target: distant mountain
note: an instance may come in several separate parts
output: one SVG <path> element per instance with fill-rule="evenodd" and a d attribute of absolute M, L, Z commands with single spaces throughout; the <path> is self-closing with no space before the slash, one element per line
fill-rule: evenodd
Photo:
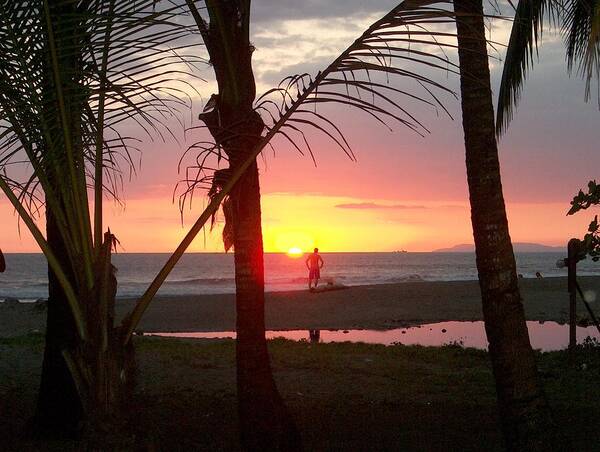
<path fill-rule="evenodd" d="M 513 246 L 515 252 L 566 252 L 566 246 L 562 247 L 558 246 L 549 246 L 535 243 L 515 242 Z M 474 252 L 475 250 L 474 244 L 459 244 L 452 247 L 448 248 L 437 249 L 432 252 Z"/>

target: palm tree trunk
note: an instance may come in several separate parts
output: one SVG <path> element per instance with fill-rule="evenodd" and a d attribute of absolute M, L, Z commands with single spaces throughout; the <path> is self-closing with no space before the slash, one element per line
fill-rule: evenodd
<path fill-rule="evenodd" d="M 71 373 L 63 356 L 64 350 L 73 350 L 80 344 L 73 316 L 65 294 L 56 275 L 49 266 L 48 271 L 48 296 L 45 347 L 40 387 L 33 425 L 34 435 L 43 436 L 73 437 L 79 435 L 84 417 L 84 408 Z M 72 47 L 67 58 L 59 51 L 63 46 L 61 40 L 76 34 L 73 30 L 80 31 L 75 20 L 66 24 L 68 17 L 73 17 L 76 10 L 75 5 L 58 4 L 57 2 L 49 2 L 51 21 L 56 39 L 61 42 L 57 47 L 62 66 L 73 68 L 71 78 L 62 80 L 64 87 L 70 87 L 66 91 L 69 95 L 66 99 L 72 108 L 72 116 L 77 117 L 82 107 L 72 96 L 79 91 L 72 89 L 77 77 L 77 51 Z M 60 230 L 55 214 L 47 202 L 46 211 L 46 227 L 48 244 L 64 270 L 67 277 L 76 288 L 78 279 L 68 253 L 66 240 Z M 44 51 L 45 70 L 42 75 L 45 80 L 43 92 L 45 109 L 41 113 L 50 124 L 57 117 L 58 103 L 55 95 L 53 70 L 50 60 L 50 45 L 47 41 Z M 66 155 L 48 157 L 47 176 L 55 185 L 67 183 L 57 172 L 61 160 L 67 161 Z M 59 144 L 62 139 L 62 130 L 57 128 L 52 140 Z M 73 127 L 75 121 L 70 121 Z"/>
<path fill-rule="evenodd" d="M 99 263 L 97 272 L 96 293 L 90 294 L 86 320 L 92 333 L 89 341 L 83 344 L 78 336 L 71 311 L 62 288 L 54 273 L 49 268 L 49 291 L 46 332 L 46 341 L 39 396 L 32 427 L 34 436 L 44 437 L 75 438 L 83 434 L 89 447 L 109 448 L 108 445 L 122 447 L 129 440 L 125 430 L 129 413 L 127 406 L 133 395 L 135 380 L 135 356 L 132 341 L 123 347 L 121 330 L 114 327 L 114 303 L 116 292 L 116 280 L 111 270 L 109 279 L 105 283 L 101 277 L 103 269 Z M 62 237 L 58 229 L 52 212 L 47 209 L 47 237 L 53 252 L 65 269 L 71 268 Z M 73 371 L 67 365 L 63 352 L 69 352 L 82 372 L 85 395 L 79 393 L 74 380 Z M 109 254 L 106 259 L 110 262 L 110 244 L 107 233 L 102 251 Z M 100 303 L 99 291 L 106 285 L 106 304 Z M 71 271 L 66 275 L 74 282 L 75 275 Z"/>
<path fill-rule="evenodd" d="M 297 450 L 301 448 L 298 431 L 277 389 L 272 373 L 265 336 L 264 307 L 264 271 L 258 166 L 254 163 L 234 188 L 224 205 L 227 231 L 232 228 L 235 263 L 237 328 L 236 352 L 238 405 L 242 445 L 249 450 Z M 265 123 L 253 109 L 256 88 L 251 61 L 254 48 L 249 42 L 250 0 L 235 0 L 224 2 L 209 0 L 206 4 L 211 21 L 207 25 L 197 11 L 192 0 L 187 1 L 195 18 L 208 50 L 218 84 L 219 93 L 213 97 L 215 104 L 213 109 L 200 115 L 217 143 L 223 148 L 229 160 L 229 167 L 234 168 L 243 161 L 259 140 Z M 220 174 L 228 174 L 226 170 L 215 173 L 215 186 L 218 187 Z M 227 243 L 231 238 L 227 232 L 223 234 Z"/>
<path fill-rule="evenodd" d="M 264 305 L 264 273 L 259 181 L 258 169 L 255 162 L 250 168 L 230 198 L 235 210 L 233 221 L 234 231 L 237 331 L 236 354 L 238 402 L 242 442 L 248 450 L 295 450 L 300 448 L 299 435 L 278 391 L 273 378 L 265 336 Z"/>
<path fill-rule="evenodd" d="M 476 259 L 483 305 L 483 313 L 496 385 L 501 420 L 507 447 L 512 451 L 537 450 L 551 450 L 551 421 L 548 408 L 541 386 L 525 320 L 524 310 L 519 290 L 514 256 L 508 226 L 502 190 L 497 148 L 483 16 L 482 0 L 454 0 L 454 6 L 457 17 L 457 29 L 461 78 L 461 97 L 468 183 L 471 207 L 471 217 L 476 250 Z"/>
<path fill-rule="evenodd" d="M 70 372 L 62 354 L 62 350 L 75 348 L 78 341 L 77 332 L 71 311 L 62 288 L 53 271 L 49 268 L 47 315 L 45 346 L 40 387 L 33 427 L 35 435 L 44 436 L 73 437 L 77 435 L 83 416 L 83 411 L 79 395 Z M 46 219 L 47 238 L 52 251 L 65 269 L 71 268 L 63 240 L 51 211 L 47 208 Z M 74 281 L 71 270 L 68 275 Z"/>
<path fill-rule="evenodd" d="M 55 146 L 47 145 L 47 151 L 54 149 L 55 154 L 49 154 L 46 171 L 48 180 L 56 187 L 69 187 L 72 191 L 55 189 L 54 193 L 58 206 L 47 203 L 47 241 L 76 291 L 84 311 L 83 315 L 89 334 L 84 342 L 80 338 L 65 294 L 54 272 L 49 269 L 49 294 L 45 352 L 37 410 L 33 425 L 40 434 L 46 433 L 73 436 L 81 432 L 94 439 L 115 437 L 115 428 L 123 423 L 126 404 L 132 393 L 134 359 L 132 344 L 123 348 L 121 332 L 113 326 L 116 283 L 110 262 L 111 236 L 107 233 L 100 254 L 93 257 L 94 265 L 92 272 L 96 280 L 91 284 L 87 282 L 78 263 L 85 248 L 92 254 L 91 239 L 81 244 L 76 256 L 72 246 L 69 254 L 69 238 L 77 237 L 83 242 L 83 237 L 74 231 L 61 231 L 52 208 L 68 211 L 77 195 L 76 187 L 85 192 L 85 183 L 82 114 L 87 101 L 88 92 L 83 85 L 82 55 L 88 35 L 85 5 L 76 2 L 50 1 L 48 11 L 52 34 L 49 27 L 44 57 L 55 52 L 59 71 L 48 62 L 43 77 L 47 78 L 43 92 L 46 110 L 42 112 L 49 124 L 58 122 L 59 127 L 52 129 L 50 138 Z M 61 103 L 65 105 L 64 115 L 68 125 L 68 139 L 60 121 L 56 121 Z M 69 164 L 73 164 L 80 181 L 64 180 L 64 175 L 69 173 Z M 64 96 L 61 100 L 53 87 L 59 79 Z M 60 152 L 55 151 L 57 143 L 61 143 Z M 69 143 L 73 158 L 68 155 Z M 88 215 L 87 208 L 82 215 Z M 86 206 L 86 200 L 80 200 Z"/>

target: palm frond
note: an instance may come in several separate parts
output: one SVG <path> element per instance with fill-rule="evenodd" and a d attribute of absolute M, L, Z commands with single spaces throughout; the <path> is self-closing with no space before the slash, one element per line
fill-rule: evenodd
<path fill-rule="evenodd" d="M 393 95 L 418 100 L 424 104 L 441 110 L 449 114 L 440 99 L 439 93 L 455 94 L 442 84 L 414 69 L 410 65 L 446 73 L 458 73 L 457 65 L 444 55 L 443 49 L 457 47 L 450 39 L 456 35 L 447 31 L 455 22 L 450 2 L 438 2 L 427 0 L 406 0 L 373 24 L 350 46 L 326 68 L 314 77 L 304 74 L 288 77 L 277 87 L 270 90 L 256 101 L 255 109 L 262 112 L 268 123 L 259 142 L 240 164 L 231 169 L 210 198 L 208 205 L 137 303 L 134 309 L 124 320 L 125 342 L 129 341 L 143 314 L 161 285 L 198 233 L 215 213 L 232 188 L 266 146 L 271 145 L 271 140 L 278 134 L 296 144 L 297 138 L 290 133 L 298 133 L 304 138 L 302 128 L 308 127 L 323 133 L 350 157 L 354 156 L 352 149 L 338 127 L 324 115 L 317 111 L 319 104 L 337 104 L 352 107 L 385 124 L 389 121 L 396 121 L 419 133 L 428 133 L 427 128 L 409 112 Z M 187 169 L 197 173 L 192 180 L 187 172 L 185 193 L 193 192 L 195 187 L 206 187 L 214 176 L 207 175 L 207 157 L 221 158 L 220 143 L 202 143 L 193 144 L 189 150 L 201 149 L 196 158 L 198 164 Z M 421 89 L 419 93 L 399 89 L 390 84 L 392 77 L 412 81 Z M 194 16 L 200 31 L 206 34 L 206 25 L 197 10 Z M 194 0 L 186 0 L 193 12 Z M 236 131 L 228 130 L 222 136 L 228 136 Z M 304 142 L 312 155 L 308 141 Z M 301 151 L 301 146 L 295 144 L 296 148 Z"/>
<path fill-rule="evenodd" d="M 6 195 L 8 199 L 19 214 L 31 232 L 34 238 L 46 256 L 49 265 L 55 273 L 61 284 L 74 317 L 80 338 L 85 339 L 87 335 L 87 327 L 84 321 L 84 316 L 82 307 L 76 295 L 75 289 L 66 275 L 62 266 L 52 251 L 40 230 L 19 201 L 14 195 L 12 191 L 7 185 L 4 179 L 0 177 L 0 188 Z"/>
<path fill-rule="evenodd" d="M 350 158 L 354 158 L 353 152 L 340 129 L 332 122 L 317 112 L 317 107 L 329 103 L 340 104 L 359 110 L 389 128 L 388 121 L 397 122 L 422 135 L 429 133 L 429 129 L 413 114 L 408 111 L 407 99 L 441 110 L 451 117 L 436 91 L 455 96 L 454 92 L 431 77 L 424 75 L 427 71 L 457 74 L 458 67 L 445 50 L 456 47 L 452 40 L 456 35 L 448 32 L 444 26 L 454 22 L 453 12 L 444 8 L 444 2 L 404 2 L 370 27 L 330 65 L 314 78 L 308 74 L 299 74 L 285 78 L 277 87 L 267 92 L 256 101 L 256 108 L 262 112 L 268 131 L 277 124 L 276 119 L 287 116 L 286 126 L 291 122 L 296 122 L 314 129 L 326 135 Z M 406 82 L 414 85 L 406 89 Z M 392 78 L 397 78 L 396 83 L 392 83 Z"/>
<path fill-rule="evenodd" d="M 534 63 L 534 55 L 537 55 L 538 44 L 542 37 L 544 16 L 552 3 L 548 0 L 519 0 L 516 10 L 513 24 L 505 58 L 499 91 L 496 124 L 496 132 L 499 137 L 505 131 L 513 117 L 514 111 L 519 101 L 525 80 Z"/>
<path fill-rule="evenodd" d="M 121 154 L 124 158 L 119 163 L 129 165 L 133 163 L 129 151 L 133 151 L 123 141 L 113 153 L 111 147 L 121 130 L 131 130 L 132 124 L 149 137 L 164 138 L 165 134 L 172 134 L 169 122 L 181 122 L 182 112 L 189 109 L 191 102 L 188 92 L 195 90 L 189 83 L 178 79 L 194 77 L 190 70 L 195 65 L 204 63 L 203 59 L 188 57 L 193 45 L 184 44 L 191 32 L 190 28 L 179 23 L 181 9 L 173 4 L 159 10 L 154 0 L 128 2 L 109 0 L 84 1 L 88 8 L 68 17 L 69 23 L 80 20 L 85 31 L 76 33 L 77 38 L 82 40 L 85 34 L 87 41 L 83 48 L 66 50 L 63 43 L 61 51 L 67 59 L 70 53 L 81 53 L 81 84 L 86 90 L 87 107 L 81 120 L 82 128 L 83 157 L 86 163 L 94 165 L 98 148 L 97 134 L 99 130 L 105 131 L 104 149 L 115 163 Z M 30 7 L 43 2 L 17 1 L 0 4 L 0 15 L 4 25 L 0 31 L 2 52 L 5 56 L 0 65 L 5 84 L 2 88 L 15 101 L 11 104 L 22 111 L 11 119 L 19 120 L 24 131 L 42 129 L 37 137 L 28 137 L 33 146 L 52 132 L 46 122 L 35 127 L 36 115 L 44 105 L 49 105 L 49 101 L 41 98 L 44 61 L 33 54 L 43 48 L 44 38 L 40 8 Z M 10 148 L 2 147 L 2 159 L 8 166 L 11 157 L 16 158 L 22 154 L 23 148 L 17 145 Z M 33 35 L 25 40 L 20 36 L 27 24 Z M 54 158 L 52 148 L 42 152 L 50 158 Z M 115 166 L 104 168 L 104 174 L 114 170 Z M 117 192 L 119 187 L 111 187 L 111 191 Z M 51 4 L 71 3 L 58 1 Z M 107 49 L 107 58 L 102 57 Z"/>
<path fill-rule="evenodd" d="M 444 94 L 456 97 L 454 92 L 438 80 L 437 74 L 458 74 L 458 66 L 446 50 L 456 49 L 455 32 L 451 32 L 454 18 L 450 2 L 411 0 L 402 3 L 372 25 L 328 66 L 313 77 L 307 73 L 292 75 L 283 79 L 278 86 L 269 90 L 255 101 L 255 110 L 262 116 L 266 133 L 281 137 L 303 155 L 308 154 L 316 162 L 308 134 L 314 132 L 322 134 L 351 159 L 355 159 L 354 151 L 337 123 L 320 112 L 328 104 L 337 104 L 357 110 L 390 130 L 395 122 L 422 136 L 431 132 L 411 109 L 417 103 L 451 116 L 441 99 Z M 200 146 L 196 143 L 189 148 L 199 150 L 199 156 L 187 167 L 185 180 L 180 183 L 184 190 L 180 193 L 179 202 L 181 212 L 187 200 L 191 201 L 195 189 L 210 185 L 210 173 L 204 165 L 217 166 L 222 154 L 219 142 Z M 222 134 L 230 138 L 236 131 L 228 130 Z M 197 178 L 189 178 L 189 172 L 194 172 Z M 203 20 L 197 13 L 196 21 Z M 437 75 L 427 76 L 428 71 Z M 207 25 L 200 22 L 199 27 Z"/>
<path fill-rule="evenodd" d="M 567 67 L 570 73 L 577 64 L 580 75 L 586 80 L 585 101 L 589 101 L 591 90 L 591 82 L 594 77 L 600 82 L 600 2 L 596 0 L 567 0 L 563 1 L 535 0 L 520 0 L 516 12 L 505 60 L 499 93 L 496 129 L 498 136 L 503 133 L 512 119 L 514 110 L 517 106 L 528 71 L 532 69 L 534 62 L 534 53 L 542 37 L 542 28 L 544 17 L 549 18 L 552 23 L 560 27 L 566 46 Z M 598 101 L 600 106 L 600 87 Z"/>
<path fill-rule="evenodd" d="M 194 46 L 187 44 L 192 30 L 179 21 L 183 10 L 176 3 L 151 0 L 122 1 L 118 0 L 16 0 L 0 3 L 0 186 L 44 252 L 57 275 L 73 274 L 73 282 L 59 277 L 66 292 L 74 295 L 69 300 L 77 321 L 82 320 L 76 308 L 85 303 L 96 281 L 94 275 L 96 260 L 102 239 L 102 199 L 105 192 L 117 197 L 124 165 L 135 171 L 132 155 L 138 151 L 138 140 L 132 136 L 132 126 L 152 138 L 172 135 L 172 122 L 184 128 L 182 113 L 190 110 L 192 85 L 184 80 L 194 77 L 190 69 L 205 62 L 201 59 L 188 57 Z M 65 245 L 71 269 L 56 268 L 57 262 L 34 221 L 42 206 L 52 212 Z M 95 211 L 93 228 L 90 219 L 88 189 L 94 189 Z M 86 327 L 78 324 L 81 332 Z"/>
<path fill-rule="evenodd" d="M 585 101 L 589 101 L 591 90 L 591 82 L 595 75 L 600 82 L 600 0 L 571 0 L 566 7 L 562 23 L 562 29 L 565 37 L 567 64 L 568 69 L 571 73 L 574 66 L 578 64 L 578 73 L 586 80 Z M 598 101 L 600 106 L 600 91 Z"/>

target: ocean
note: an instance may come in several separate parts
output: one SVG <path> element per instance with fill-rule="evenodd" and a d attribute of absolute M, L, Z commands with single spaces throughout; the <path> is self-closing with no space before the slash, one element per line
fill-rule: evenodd
<path fill-rule="evenodd" d="M 474 253 L 396 253 L 322 253 L 325 265 L 322 271 L 322 279 L 349 286 L 371 284 L 397 283 L 419 281 L 476 280 L 477 276 Z M 184 295 L 230 293 L 235 292 L 233 254 L 191 253 L 184 256 L 159 291 L 159 295 Z M 0 275 L 0 300 L 11 296 L 25 302 L 47 297 L 47 270 L 44 258 L 41 254 L 6 254 L 7 271 Z M 113 263 L 118 269 L 118 297 L 133 297 L 141 295 L 169 256 L 168 254 L 122 253 L 113 255 Z M 303 258 L 293 258 L 284 254 L 266 253 L 265 258 L 266 291 L 280 291 L 306 288 L 307 273 Z M 517 271 L 525 277 L 534 277 L 538 271 L 545 277 L 566 276 L 566 269 L 556 268 L 556 261 L 565 257 L 562 253 L 516 253 Z M 578 264 L 578 275 L 600 275 L 600 264 L 587 260 Z"/>

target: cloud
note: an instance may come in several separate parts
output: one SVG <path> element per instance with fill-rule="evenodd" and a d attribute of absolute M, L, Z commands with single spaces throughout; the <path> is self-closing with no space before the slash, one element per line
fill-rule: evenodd
<path fill-rule="evenodd" d="M 374 220 L 372 223 L 384 225 L 427 225 L 428 223 L 427 221 L 414 219 L 400 218 L 395 219 L 388 219 Z"/>
<path fill-rule="evenodd" d="M 285 77 L 292 74 L 307 72 L 313 74 L 322 69 L 332 61 L 374 21 L 378 19 L 381 13 L 322 18 L 308 18 L 290 13 L 287 17 L 267 23 L 261 23 L 255 26 L 251 38 L 257 51 L 252 55 L 258 92 L 268 89 Z"/>
<path fill-rule="evenodd" d="M 397 4 L 397 0 L 374 0 L 367 2 L 363 0 L 326 1 L 322 0 L 311 0 L 300 2 L 293 0 L 264 0 L 252 3 L 252 19 L 254 23 L 273 22 L 277 22 L 292 17 L 300 19 L 327 18 L 348 17 L 346 16 L 371 14 L 375 12 L 387 12 Z"/>
<path fill-rule="evenodd" d="M 465 205 L 453 204 L 443 204 L 445 205 L 441 205 L 437 206 L 437 208 L 442 209 L 463 209 L 468 208 L 468 205 L 464 204 Z"/>
<path fill-rule="evenodd" d="M 401 204 L 389 205 L 381 204 L 370 202 L 364 202 L 362 203 L 347 203 L 335 205 L 336 208 L 347 209 L 355 209 L 359 210 L 368 209 L 392 209 L 396 210 L 419 209 L 426 209 L 426 207 L 422 205 L 399 205 Z"/>

